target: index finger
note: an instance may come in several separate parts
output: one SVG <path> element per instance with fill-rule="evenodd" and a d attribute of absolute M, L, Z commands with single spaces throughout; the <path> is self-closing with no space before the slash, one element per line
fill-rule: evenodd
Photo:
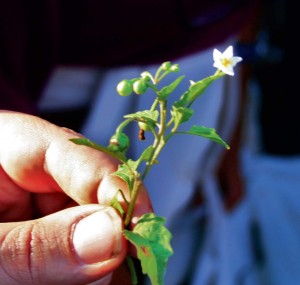
<path fill-rule="evenodd" d="M 115 159 L 104 153 L 88 147 L 77 145 L 69 140 L 71 138 L 80 137 L 80 135 L 64 128 L 59 127 L 44 120 L 38 117 L 26 114 L 6 111 L 1 111 L 0 116 L 0 162 L 3 168 L 10 178 L 19 186 L 28 191 L 39 193 L 64 192 L 75 201 L 80 204 L 93 203 L 107 203 L 120 187 L 126 192 L 126 185 L 117 177 L 110 175 L 117 169 L 119 162 Z M 142 214 L 153 210 L 145 189 L 142 189 L 141 194 L 138 199 L 137 204 L 137 212 Z M 102 183 L 107 180 L 109 183 Z"/>

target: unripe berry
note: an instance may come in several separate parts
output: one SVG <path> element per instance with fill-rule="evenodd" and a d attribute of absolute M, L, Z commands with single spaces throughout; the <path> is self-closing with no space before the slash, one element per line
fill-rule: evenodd
<path fill-rule="evenodd" d="M 138 125 L 141 130 L 147 131 L 151 131 L 153 128 L 154 130 L 155 124 L 150 124 L 149 126 L 149 123 L 141 122 L 139 120 Z"/>
<path fill-rule="evenodd" d="M 140 79 L 136 81 L 133 84 L 133 90 L 136 94 L 141 95 L 139 94 L 144 94 L 147 90 L 148 87 L 145 81 L 146 80 Z"/>
<path fill-rule="evenodd" d="M 121 133 L 117 136 L 116 134 L 111 137 L 109 147 L 112 151 L 116 151 L 121 152 L 126 151 L 129 147 L 130 142 L 128 137 L 126 134 L 122 133 Z"/>
<path fill-rule="evenodd" d="M 125 79 L 121 81 L 120 81 L 117 86 L 116 89 L 119 95 L 123 96 L 127 96 L 131 94 L 133 92 L 133 88 L 132 83 L 130 80 Z"/>

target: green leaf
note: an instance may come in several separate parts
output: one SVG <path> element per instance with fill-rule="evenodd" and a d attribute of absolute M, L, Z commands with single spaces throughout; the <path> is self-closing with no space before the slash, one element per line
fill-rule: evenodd
<path fill-rule="evenodd" d="M 122 195 L 123 199 L 127 205 L 128 203 L 128 201 L 126 199 L 124 194 L 121 189 L 119 189 L 114 196 L 110 203 L 110 205 L 114 208 L 120 213 L 121 217 L 123 217 L 125 213 L 124 209 L 123 208 L 118 199 L 118 194 L 120 193 Z"/>
<path fill-rule="evenodd" d="M 159 91 L 158 92 L 158 98 L 162 99 L 166 99 L 177 87 L 181 82 L 185 76 L 183 75 L 179 77 L 174 81 L 170 84 L 166 86 L 165 86 Z"/>
<path fill-rule="evenodd" d="M 158 110 L 151 111 L 149 110 L 143 110 L 145 111 L 140 111 L 135 113 L 129 114 L 124 116 L 124 118 L 131 118 L 138 121 L 144 122 L 148 122 L 152 124 L 156 124 L 159 114 Z"/>
<path fill-rule="evenodd" d="M 194 112 L 192 109 L 181 106 L 172 105 L 171 115 L 174 120 L 174 124 L 178 126 L 179 125 L 184 122 L 188 121 L 190 119 Z"/>
<path fill-rule="evenodd" d="M 127 163 L 125 164 L 119 165 L 118 170 L 115 172 L 113 174 L 119 177 L 126 182 L 126 183 L 130 190 L 134 189 L 133 188 L 134 178 L 139 176 L 137 169 L 142 161 L 147 161 L 151 158 L 153 150 L 153 146 L 151 145 L 145 149 L 141 155 L 138 160 L 134 161 L 135 160 L 128 159 Z"/>
<path fill-rule="evenodd" d="M 151 145 L 147 147 L 140 156 L 138 160 L 139 164 L 143 161 L 150 161 L 148 160 L 152 157 L 153 151 L 154 149 L 152 145 Z"/>
<path fill-rule="evenodd" d="M 152 285 L 162 285 L 164 284 L 163 280 L 169 257 L 173 254 L 173 250 L 170 244 L 170 241 L 172 236 L 168 229 L 164 226 L 165 218 L 157 216 L 153 213 L 149 213 L 143 215 L 138 222 L 132 231 L 124 230 L 124 235 L 130 242 L 134 244 L 137 249 L 137 255 L 141 263 L 143 273 L 148 275 L 151 281 Z"/>
<path fill-rule="evenodd" d="M 117 171 L 112 174 L 115 175 L 122 179 L 124 181 L 125 181 L 130 191 L 133 189 L 134 181 L 134 175 L 138 173 L 134 172 L 133 174 L 133 170 L 126 164 L 122 164 L 121 166 L 120 164 Z"/>
<path fill-rule="evenodd" d="M 227 149 L 230 149 L 229 145 L 224 141 L 222 139 L 216 132 L 214 128 L 208 128 L 204 126 L 198 126 L 194 125 L 188 131 L 184 132 L 176 132 L 179 133 L 188 134 L 200 136 L 207 138 L 218 143 L 222 145 Z"/>
<path fill-rule="evenodd" d="M 185 105 L 189 106 L 199 97 L 203 94 L 210 85 L 212 82 L 221 77 L 225 75 L 221 73 L 219 74 L 215 74 L 205 78 L 199 81 L 192 83 L 187 91 L 183 94 L 178 102 L 176 102 L 176 105 L 180 106 L 184 106 Z"/>
<path fill-rule="evenodd" d="M 97 150 L 101 151 L 114 157 L 118 159 L 123 162 L 126 162 L 126 157 L 123 152 L 116 152 L 112 151 L 108 148 L 97 144 L 86 138 L 73 138 L 69 140 L 78 145 L 82 145 L 90 147 Z"/>
<path fill-rule="evenodd" d="M 128 166 L 132 171 L 132 172 L 137 173 L 134 171 L 136 171 L 139 165 L 139 162 L 137 161 L 135 161 L 131 159 L 130 158 L 127 162 Z"/>

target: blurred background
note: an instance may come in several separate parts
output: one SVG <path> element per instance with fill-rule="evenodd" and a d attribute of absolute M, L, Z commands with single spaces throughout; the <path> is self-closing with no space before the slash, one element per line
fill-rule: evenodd
<path fill-rule="evenodd" d="M 297 55 L 294 42 L 298 34 L 296 20 L 296 3 L 289 0 L 261 1 L 233 0 L 195 1 L 98 1 L 94 0 L 30 1 L 14 0 L 0 3 L 0 108 L 35 114 L 56 124 L 76 130 L 98 143 L 105 145 L 125 114 L 148 108 L 152 100 L 151 96 L 118 97 L 115 88 L 120 79 L 138 77 L 143 70 L 153 72 L 164 60 L 180 64 L 180 73 L 195 81 L 214 73 L 212 54 L 214 47 L 223 52 L 230 44 L 234 47 L 234 55 L 244 59 L 235 69 L 235 77 L 227 76 L 214 83 L 194 106 L 196 113 L 190 123 L 214 128 L 231 147 L 230 152 L 210 141 L 198 138 L 177 137 L 161 155 L 160 162 L 145 182 L 157 213 L 167 218 L 167 225 L 173 234 L 172 245 L 174 249 L 165 277 L 167 285 L 300 285 L 300 209 L 300 172 L 299 97 L 297 93 Z M 129 155 L 136 156 L 146 147 L 137 138 L 138 129 L 134 126 L 128 129 L 132 144 Z M 185 91 L 189 82 L 178 87 L 178 95 Z M 148 280 L 141 275 L 139 284 L 149 284 Z M 166 79 L 165 84 L 171 83 L 175 75 Z M 292 70 L 291 56 L 295 65 Z"/>

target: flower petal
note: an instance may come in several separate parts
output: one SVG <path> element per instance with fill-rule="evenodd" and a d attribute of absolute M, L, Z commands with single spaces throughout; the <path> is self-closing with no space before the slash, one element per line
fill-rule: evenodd
<path fill-rule="evenodd" d="M 231 62 L 233 66 L 234 67 L 238 62 L 242 61 L 242 58 L 240 57 L 232 57 Z"/>
<path fill-rule="evenodd" d="M 223 57 L 228 58 L 232 58 L 233 56 L 233 46 L 229 45 L 231 46 L 227 47 L 227 48 L 223 53 Z"/>
<path fill-rule="evenodd" d="M 220 61 L 220 57 L 222 57 L 222 53 L 217 49 L 214 49 L 213 53 L 213 57 L 214 61 Z"/>

